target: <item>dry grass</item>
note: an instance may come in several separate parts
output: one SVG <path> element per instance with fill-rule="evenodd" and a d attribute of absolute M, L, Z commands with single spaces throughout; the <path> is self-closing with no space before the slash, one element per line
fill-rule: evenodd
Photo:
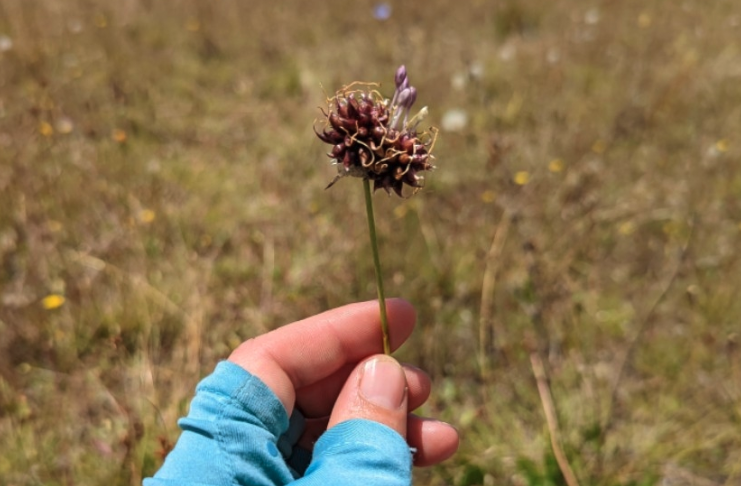
<path fill-rule="evenodd" d="M 741 299 L 741 171 L 741 11 L 734 0 L 667 2 L 511 1 L 425 2 L 423 8 L 396 1 L 388 21 L 372 19 L 373 2 L 284 2 L 281 11 L 269 2 L 189 1 L 4 0 L 0 5 L 0 451 L 0 476 L 5 484 L 135 484 L 155 470 L 178 433 L 174 421 L 185 412 L 195 383 L 243 339 L 326 308 L 373 297 L 373 275 L 358 180 L 345 180 L 324 192 L 334 174 L 310 128 L 327 93 L 351 80 L 390 81 L 397 64 L 405 63 L 435 126 L 450 109 L 466 110 L 469 125 L 462 131 L 443 130 L 437 147 L 438 167 L 424 192 L 409 201 L 376 196 L 380 238 L 389 294 L 409 298 L 419 309 L 419 329 L 400 356 L 429 369 L 438 390 L 424 411 L 459 423 L 464 439 L 460 453 L 446 464 L 418 474 L 420 484 L 559 484 L 529 356 L 536 351 L 545 361 L 561 430 L 561 444 L 581 484 L 735 484 L 741 479 Z"/>

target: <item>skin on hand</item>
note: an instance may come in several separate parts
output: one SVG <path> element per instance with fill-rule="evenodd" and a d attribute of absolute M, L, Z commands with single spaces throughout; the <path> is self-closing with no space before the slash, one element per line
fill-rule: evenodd
<path fill-rule="evenodd" d="M 303 444 L 309 445 L 327 428 L 349 419 L 362 418 L 377 421 L 394 429 L 416 448 L 415 465 L 424 466 L 435 464 L 450 457 L 457 448 L 459 439 L 456 430 L 448 424 L 408 413 L 427 401 L 430 391 L 430 379 L 422 370 L 408 365 L 402 366 L 393 358 L 382 355 L 381 327 L 377 301 L 371 301 L 340 307 L 283 327 L 245 342 L 232 353 L 228 359 L 261 379 L 279 398 L 289 415 L 298 406 L 308 420 Z M 386 303 L 392 349 L 397 349 L 411 334 L 415 325 L 416 315 L 412 305 L 402 299 L 388 299 Z"/>

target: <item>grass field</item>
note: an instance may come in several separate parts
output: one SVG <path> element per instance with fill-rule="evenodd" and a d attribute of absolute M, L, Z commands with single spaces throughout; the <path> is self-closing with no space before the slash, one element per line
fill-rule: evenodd
<path fill-rule="evenodd" d="M 392 94 L 394 69 L 404 62 L 419 93 L 418 106 L 430 106 L 429 124 L 440 127 L 436 166 L 421 194 L 407 200 L 376 194 L 376 211 L 387 294 L 411 300 L 420 314 L 416 334 L 397 356 L 428 369 L 436 387 L 423 412 L 456 423 L 463 437 L 459 453 L 441 466 L 416 472 L 418 485 L 566 485 L 556 463 L 531 357 L 544 363 L 558 421 L 558 442 L 581 485 L 733 485 L 741 482 L 741 7 L 736 0 L 638 1 L 536 0 L 392 2 L 388 19 L 374 19 L 374 2 L 151 0 L 0 0 L 0 483 L 10 485 L 134 484 L 155 471 L 178 434 L 175 420 L 186 412 L 195 384 L 242 340 L 337 305 L 375 298 L 374 277 L 359 179 L 342 180 L 325 192 L 335 172 L 311 128 L 327 95 L 352 80 L 381 81 L 383 93 Z"/>

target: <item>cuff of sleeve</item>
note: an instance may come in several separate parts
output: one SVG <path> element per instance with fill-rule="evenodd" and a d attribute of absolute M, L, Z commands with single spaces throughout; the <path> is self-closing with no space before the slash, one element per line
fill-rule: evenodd
<path fill-rule="evenodd" d="M 284 407 L 275 395 L 261 380 L 235 364 L 226 361 L 218 364 L 213 374 L 204 379 L 198 386 L 187 417 L 178 421 L 183 433 L 153 480 L 145 481 L 145 486 L 164 484 L 241 484 L 262 485 L 285 484 L 291 480 L 292 476 L 277 448 L 279 437 L 288 429 L 289 421 Z"/>
<path fill-rule="evenodd" d="M 408 444 L 398 433 L 386 426 L 369 420 L 355 419 L 337 425 L 324 433 L 315 445 L 312 462 L 300 484 L 303 486 L 333 484 L 362 484 L 366 486 L 410 486 L 412 479 L 412 457 Z"/>

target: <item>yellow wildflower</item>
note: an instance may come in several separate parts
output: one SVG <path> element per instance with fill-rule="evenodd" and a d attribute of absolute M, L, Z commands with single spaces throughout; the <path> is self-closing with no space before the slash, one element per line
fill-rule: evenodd
<path fill-rule="evenodd" d="M 729 141 L 726 139 L 719 139 L 715 144 L 715 148 L 718 152 L 723 153 L 727 152 L 729 148 Z"/>
<path fill-rule="evenodd" d="M 50 294 L 42 299 L 41 303 L 44 309 L 50 310 L 55 309 L 60 307 L 64 304 L 66 299 L 62 296 L 58 294 Z"/>
<path fill-rule="evenodd" d="M 556 173 L 563 171 L 564 167 L 564 162 L 560 159 L 554 159 L 549 162 L 549 163 L 548 167 L 551 172 Z"/>
<path fill-rule="evenodd" d="M 149 209 L 144 209 L 142 210 L 141 210 L 138 216 L 139 221 L 145 224 L 148 224 L 154 221 L 156 217 L 156 213 L 153 210 Z"/>
<path fill-rule="evenodd" d="M 519 185 L 523 186 L 527 184 L 530 180 L 530 174 L 526 171 L 520 171 L 515 174 L 513 179 L 516 184 Z"/>
<path fill-rule="evenodd" d="M 49 137 L 53 135 L 54 131 L 54 129 L 50 123 L 44 121 L 39 124 L 39 133 L 45 137 Z"/>
<path fill-rule="evenodd" d="M 112 138 L 115 142 L 119 143 L 123 143 L 126 142 L 127 138 L 127 134 L 124 130 L 120 129 L 114 129 L 112 133 Z"/>

